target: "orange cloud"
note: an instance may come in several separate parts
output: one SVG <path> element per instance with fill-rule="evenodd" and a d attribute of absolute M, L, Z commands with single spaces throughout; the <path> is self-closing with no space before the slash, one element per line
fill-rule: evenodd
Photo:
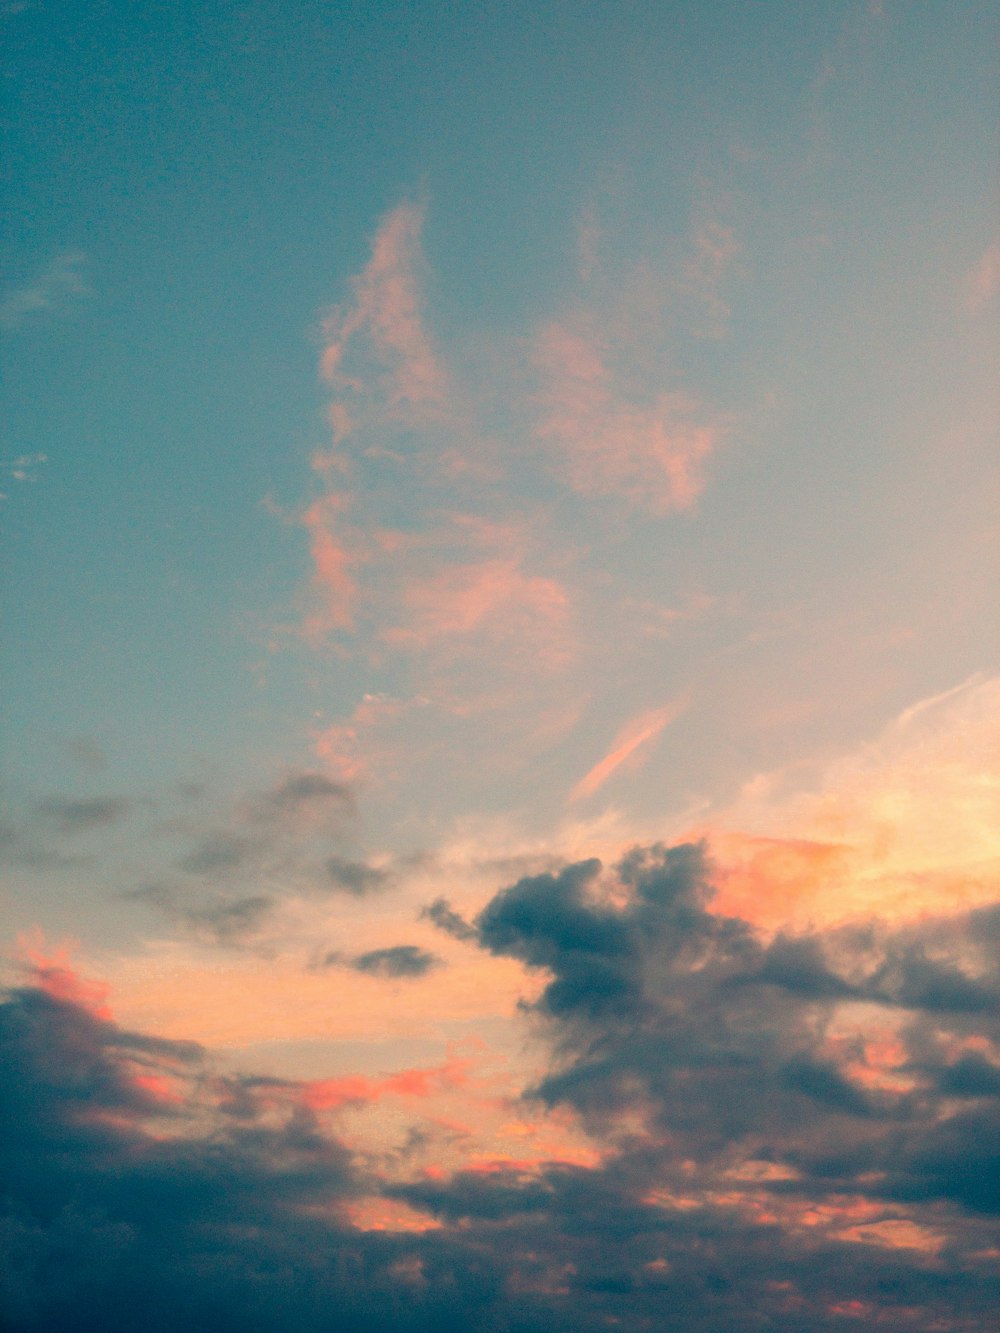
<path fill-rule="evenodd" d="M 568 799 L 572 802 L 594 794 L 615 771 L 641 748 L 658 736 L 666 726 L 677 718 L 687 705 L 686 699 L 679 699 L 653 710 L 645 712 L 632 720 L 618 733 L 609 752 L 573 787 Z"/>
<path fill-rule="evenodd" d="M 771 794 L 769 781 L 761 776 L 748 785 L 744 798 L 713 827 L 695 830 L 709 840 L 720 888 L 715 907 L 771 928 L 781 925 L 829 925 L 874 915 L 896 921 L 973 908 L 994 900 L 1000 863 L 1000 678 L 977 677 L 904 710 L 872 743 L 828 766 L 813 790 L 782 797 Z"/>
<path fill-rule="evenodd" d="M 703 487 L 701 465 L 721 439 L 718 425 L 699 423 L 697 404 L 682 392 L 657 393 L 649 404 L 637 403 L 608 367 L 601 341 L 587 332 L 554 322 L 543 329 L 537 341 L 536 362 L 545 383 L 538 400 L 542 412 L 537 434 L 554 445 L 570 484 L 583 495 L 620 494 L 636 506 L 658 513 L 691 507 Z"/>
<path fill-rule="evenodd" d="M 300 1095 L 302 1102 L 312 1110 L 327 1110 L 358 1103 L 372 1104 L 388 1096 L 422 1099 L 427 1099 L 445 1090 L 463 1086 L 467 1081 L 467 1061 L 452 1055 L 442 1064 L 435 1067 L 403 1069 L 379 1079 L 356 1075 L 309 1081 L 301 1085 Z"/>

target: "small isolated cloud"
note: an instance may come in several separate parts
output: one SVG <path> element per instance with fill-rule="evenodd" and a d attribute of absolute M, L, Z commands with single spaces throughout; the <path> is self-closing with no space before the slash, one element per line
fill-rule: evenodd
<path fill-rule="evenodd" d="M 333 886 L 357 897 L 362 897 L 385 888 L 391 880 L 390 872 L 382 868 L 338 857 L 330 857 L 325 864 L 325 869 Z"/>
<path fill-rule="evenodd" d="M 420 914 L 421 919 L 428 919 L 442 931 L 458 940 L 469 941 L 477 938 L 478 933 L 475 927 L 454 910 L 446 899 L 441 897 L 424 907 Z"/>
<path fill-rule="evenodd" d="M 38 480 L 37 470 L 38 466 L 48 461 L 46 454 L 39 452 L 31 454 L 25 454 L 8 461 L 0 461 L 0 479 L 16 483 L 32 483 Z M 9 498 L 6 492 L 0 492 L 0 501 Z"/>
<path fill-rule="evenodd" d="M 390 978 L 414 978 L 423 976 L 438 964 L 439 959 L 433 954 L 414 945 L 399 945 L 370 951 L 357 956 L 349 964 L 356 970 L 369 975 Z"/>
<path fill-rule="evenodd" d="M 324 773 L 311 771 L 290 774 L 272 790 L 264 794 L 260 799 L 261 808 L 279 814 L 307 809 L 315 809 L 331 805 L 341 807 L 352 802 L 351 790 L 346 784 L 335 781 Z"/>
<path fill-rule="evenodd" d="M 227 872 L 239 868 L 255 850 L 249 839 L 218 830 L 203 838 L 196 846 L 177 861 L 177 866 L 188 874 L 209 875 Z"/>
<path fill-rule="evenodd" d="M 404 591 L 406 625 L 386 630 L 382 637 L 396 647 L 426 649 L 434 642 L 492 635 L 504 641 L 534 639 L 545 658 L 560 660 L 564 654 L 563 640 L 569 609 L 569 598 L 563 586 L 552 578 L 525 572 L 520 555 L 507 556 L 447 565 L 423 578 L 415 577 Z"/>
<path fill-rule="evenodd" d="M 232 900 L 225 900 L 212 905 L 190 908 L 179 913 L 185 922 L 199 934 L 221 944 L 230 944 L 243 941 L 258 930 L 264 917 L 268 916 L 274 905 L 274 900 L 265 895 L 252 895 Z"/>
<path fill-rule="evenodd" d="M 634 758 L 643 747 L 649 745 L 663 730 L 666 726 L 677 718 L 687 705 L 686 699 L 671 702 L 659 708 L 645 712 L 633 719 L 618 733 L 608 752 L 572 789 L 568 800 L 576 801 L 593 794 L 627 761 Z"/>
<path fill-rule="evenodd" d="M 86 262 L 86 256 L 80 251 L 68 251 L 54 257 L 33 282 L 10 291 L 0 300 L 0 327 L 12 331 L 20 327 L 33 315 L 57 308 L 73 298 L 89 294 L 90 289 L 81 272 L 81 268 Z"/>
<path fill-rule="evenodd" d="M 37 815 L 54 826 L 61 833 L 70 835 L 108 826 L 121 821 L 131 810 L 131 802 L 121 797 L 92 797 L 88 798 L 50 798 L 38 803 L 35 808 Z"/>

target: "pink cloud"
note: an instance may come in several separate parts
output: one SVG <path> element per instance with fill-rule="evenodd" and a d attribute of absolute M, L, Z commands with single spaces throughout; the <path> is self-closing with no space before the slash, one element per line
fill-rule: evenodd
<path fill-rule="evenodd" d="M 374 1104 L 389 1096 L 418 1099 L 427 1099 L 447 1090 L 464 1087 L 468 1080 L 468 1060 L 460 1058 L 452 1052 L 442 1064 L 430 1067 L 402 1069 L 381 1078 L 372 1078 L 361 1075 L 349 1075 L 305 1082 L 300 1085 L 300 1100 L 311 1110 L 328 1110 L 354 1104 Z"/>
<path fill-rule="evenodd" d="M 352 571 L 358 559 L 336 531 L 337 522 L 349 504 L 349 496 L 331 491 L 311 504 L 300 519 L 310 535 L 310 552 L 313 563 L 313 587 L 320 593 L 321 603 L 316 612 L 308 618 L 305 627 L 307 635 L 314 637 L 332 630 L 350 628 L 353 624 L 358 595 L 358 587 Z"/>
<path fill-rule="evenodd" d="M 69 946 L 64 945 L 47 951 L 41 929 L 34 929 L 18 938 L 16 948 L 17 954 L 30 970 L 34 984 L 54 999 L 79 1006 L 96 1018 L 108 1021 L 112 1020 L 112 1013 L 106 1002 L 111 988 L 104 982 L 84 977 L 73 965 Z"/>
<path fill-rule="evenodd" d="M 691 507 L 703 488 L 702 463 L 720 442 L 719 425 L 698 421 L 698 404 L 681 392 L 660 392 L 647 403 L 636 401 L 609 365 L 599 337 L 559 322 L 544 327 L 536 344 L 536 363 L 545 383 L 538 400 L 542 412 L 537 434 L 556 447 L 561 468 L 574 489 L 585 495 L 621 494 L 637 507 L 658 513 Z"/>
<path fill-rule="evenodd" d="M 408 625 L 386 631 L 385 640 L 398 646 L 426 648 L 435 639 L 474 635 L 488 628 L 524 641 L 525 637 L 537 640 L 548 629 L 560 629 L 568 614 L 568 595 L 560 583 L 551 578 L 524 573 L 517 556 L 447 566 L 411 584 L 403 593 Z"/>
<path fill-rule="evenodd" d="M 349 346 L 357 334 L 365 334 L 379 363 L 389 374 L 388 392 L 394 407 L 439 404 L 445 396 L 445 375 L 423 323 L 418 275 L 421 257 L 420 237 L 423 221 L 423 208 L 409 203 L 400 205 L 385 218 L 376 235 L 369 264 L 353 283 L 355 301 L 352 309 L 335 311 L 323 325 L 327 341 L 320 361 L 323 378 L 336 387 L 358 389 L 363 383 L 345 368 Z"/>
<path fill-rule="evenodd" d="M 631 720 L 617 735 L 609 751 L 574 787 L 570 793 L 569 800 L 575 801 L 594 794 L 623 763 L 658 736 L 667 725 L 678 717 L 686 707 L 686 700 L 675 700 L 662 707 L 645 712 Z"/>

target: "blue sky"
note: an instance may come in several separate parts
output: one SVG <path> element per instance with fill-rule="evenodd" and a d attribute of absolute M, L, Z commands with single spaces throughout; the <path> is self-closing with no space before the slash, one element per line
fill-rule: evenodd
<path fill-rule="evenodd" d="M 253 1133 L 316 1132 L 313 1184 L 298 1194 L 269 1157 L 252 1163 L 314 1247 L 312 1207 L 330 1186 L 330 1246 L 366 1245 L 380 1327 L 658 1327 L 665 1301 L 698 1287 L 696 1226 L 721 1227 L 737 1305 L 708 1304 L 698 1327 L 728 1331 L 735 1308 L 774 1328 L 949 1317 L 956 1328 L 987 1329 L 991 1298 L 980 1285 L 983 1201 L 965 1190 L 960 1146 L 984 1132 L 999 1053 L 988 1009 L 997 867 L 998 516 L 996 12 L 986 3 L 647 4 L 84 4 L 4 6 L 6 200 L 0 482 L 4 561 L 5 1024 L 55 1136 L 30 1148 L 59 1162 L 62 1125 L 79 1159 L 73 1180 L 48 1167 L 20 1201 L 44 1232 L 74 1189 L 145 1238 L 149 1221 L 100 1191 L 99 1177 L 126 1142 L 87 1136 L 119 1112 L 141 1156 L 196 1145 L 238 1094 L 245 1117 L 226 1148 L 247 1163 Z M 636 1227 L 652 1247 L 616 1299 L 566 1226 L 574 1189 Z M 656 1072 L 680 1043 L 709 1069 L 723 1048 L 752 1064 L 761 1122 L 725 1128 L 726 1060 L 688 1102 Z M 894 1184 L 881 1194 L 850 1170 L 830 1197 L 803 1141 L 754 1157 L 767 1135 L 802 1121 L 821 1143 L 851 1134 Z M 533 1278 L 491 1230 L 507 1203 L 518 1248 L 523 1210 L 551 1209 L 552 1249 Z M 37 1072 L 60 1041 L 82 1044 L 105 1092 L 79 1102 Z M 476 1216 L 491 1275 L 453 1299 L 428 1274 L 464 1264 L 459 1217 Z M 794 1299 L 736 1260 L 776 1226 Z M 129 1328 L 111 1239 L 106 1280 L 89 1317 Z M 16 1327 L 42 1328 L 60 1312 L 23 1277 Z M 217 1279 L 191 1297 L 241 1316 L 247 1288 Z M 899 1264 L 908 1315 L 871 1285 L 879 1257 Z M 676 1147 L 700 1113 L 719 1129 L 684 1149 L 698 1168 L 683 1186 Z M 811 1257 L 790 1191 L 815 1210 L 829 1251 Z M 933 1157 L 934 1203 L 916 1205 L 907 1173 Z M 267 1295 L 324 1327 L 302 1285 Z M 200 1264 L 197 1238 L 177 1222 L 178 1271 Z M 676 1253 L 659 1252 L 646 1208 L 670 1218 Z M 364 1320 L 333 1278 L 328 1297 L 359 1330 Z M 702 999 L 684 959 L 710 958 Z M 170 1280 L 150 1262 L 140 1281 L 162 1296 Z M 764 1025 L 766 1051 L 743 1048 L 746 1024 Z M 173 1158 L 178 1192 L 205 1186 Z M 703 1002 L 719 1023 L 714 1036 L 694 1020 Z"/>

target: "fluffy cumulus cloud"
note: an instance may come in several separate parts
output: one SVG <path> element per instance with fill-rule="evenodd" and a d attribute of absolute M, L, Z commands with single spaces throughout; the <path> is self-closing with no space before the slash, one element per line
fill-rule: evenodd
<path fill-rule="evenodd" d="M 470 1090 L 462 1061 L 375 1079 L 358 1075 L 312 1082 L 223 1072 L 198 1044 L 154 1037 L 117 1025 L 100 990 L 78 982 L 63 962 L 37 959 L 28 984 L 8 992 L 0 1014 L 5 1069 L 2 1146 L 5 1186 L 3 1305 L 7 1326 L 17 1330 L 176 1327 L 429 1330 L 748 1329 L 990 1329 L 997 1306 L 995 1227 L 1000 1204 L 1000 916 L 995 905 L 893 928 L 871 924 L 771 935 L 714 908 L 711 867 L 700 844 L 637 847 L 609 868 L 593 858 L 522 878 L 495 893 L 472 923 L 436 898 L 424 916 L 463 945 L 516 961 L 541 984 L 524 988 L 523 1014 L 548 1053 L 535 1079 L 504 1097 L 507 1115 L 561 1114 L 583 1127 L 595 1149 L 589 1161 L 544 1154 L 436 1163 L 419 1152 L 419 1134 L 404 1155 L 358 1150 L 348 1120 L 359 1107 Z M 344 959 L 380 986 L 422 976 L 435 962 L 429 951 L 401 944 Z"/>

